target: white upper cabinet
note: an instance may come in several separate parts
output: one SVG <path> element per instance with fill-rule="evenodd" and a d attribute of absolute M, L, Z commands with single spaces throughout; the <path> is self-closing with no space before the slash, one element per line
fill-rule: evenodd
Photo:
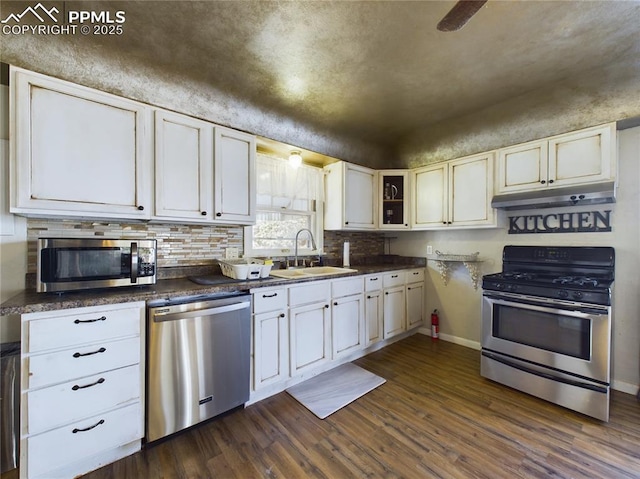
<path fill-rule="evenodd" d="M 26 215 L 43 216 L 47 215 L 147 219 L 151 216 L 151 117 L 149 108 L 141 104 L 78 85 L 11 67 L 11 118 L 14 133 L 11 137 L 11 179 L 13 190 L 11 196 L 11 212 Z"/>
<path fill-rule="evenodd" d="M 377 172 L 379 177 L 378 188 L 379 205 L 378 226 L 379 229 L 390 229 L 397 230 L 409 228 L 409 204 L 410 206 L 409 174 L 409 170 L 382 170 Z"/>
<path fill-rule="evenodd" d="M 156 112 L 155 133 L 156 146 L 155 195 L 155 219 L 174 221 L 232 224 L 251 224 L 255 222 L 256 197 L 256 175 L 255 171 L 256 151 L 255 136 L 250 135 L 179 114 L 160 110 Z"/>
<path fill-rule="evenodd" d="M 446 226 L 448 219 L 448 164 L 444 163 L 433 166 L 423 167 L 412 171 L 412 198 L 413 204 L 411 210 L 411 228 L 436 228 Z"/>
<path fill-rule="evenodd" d="M 336 162 L 325 167 L 325 210 L 324 225 L 326 230 L 360 230 L 375 229 L 377 225 L 376 218 L 377 206 L 377 175 L 375 170 L 343 162 Z"/>
<path fill-rule="evenodd" d="M 211 124 L 186 116 L 158 109 L 155 113 L 155 207 L 154 218 L 173 220 L 212 221 L 213 217 L 213 128 Z"/>
<path fill-rule="evenodd" d="M 572 185 L 616 180 L 615 122 L 605 125 L 594 127 L 541 140 L 513 146 L 498 151 L 497 184 L 496 189 L 498 193 L 506 193 L 558 187 Z"/>
<path fill-rule="evenodd" d="M 222 127 L 215 126 L 214 177 L 214 221 L 226 224 L 251 224 L 255 223 L 256 201 L 256 141 L 255 136 Z"/>
<path fill-rule="evenodd" d="M 412 170 L 411 184 L 413 203 L 411 209 L 411 228 L 416 229 L 440 229 L 444 227 L 490 227 L 496 225 L 495 211 L 490 206 L 493 190 L 493 153 L 491 152 Z"/>

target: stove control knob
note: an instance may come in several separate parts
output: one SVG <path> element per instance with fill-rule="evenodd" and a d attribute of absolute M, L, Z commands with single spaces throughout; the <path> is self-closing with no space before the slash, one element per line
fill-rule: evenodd
<path fill-rule="evenodd" d="M 558 297 L 561 298 L 567 298 L 569 294 L 568 293 L 566 290 L 562 290 L 558 291 Z"/>
<path fill-rule="evenodd" d="M 574 299 L 582 299 L 583 295 L 584 294 L 580 291 L 574 291 L 572 295 Z"/>

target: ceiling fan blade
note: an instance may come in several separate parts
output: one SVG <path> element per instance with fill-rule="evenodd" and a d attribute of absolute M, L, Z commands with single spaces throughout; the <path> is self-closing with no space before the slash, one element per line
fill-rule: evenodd
<path fill-rule="evenodd" d="M 462 28 L 479 10 L 488 0 L 459 0 L 456 4 L 437 25 L 437 30 L 445 32 L 456 31 Z"/>

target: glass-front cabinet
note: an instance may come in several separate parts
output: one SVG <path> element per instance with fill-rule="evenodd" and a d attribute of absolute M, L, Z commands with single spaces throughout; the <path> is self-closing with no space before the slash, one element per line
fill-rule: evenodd
<path fill-rule="evenodd" d="M 409 183 L 408 185 L 409 174 L 408 170 L 380 170 L 378 173 L 379 182 L 378 186 L 379 204 L 378 212 L 379 216 L 378 225 L 379 229 L 391 229 L 396 230 L 409 228 Z"/>

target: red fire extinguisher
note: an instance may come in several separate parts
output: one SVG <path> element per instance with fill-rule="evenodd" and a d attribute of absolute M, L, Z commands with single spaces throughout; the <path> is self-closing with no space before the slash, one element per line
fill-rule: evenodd
<path fill-rule="evenodd" d="M 436 308 L 431 315 L 431 336 L 432 340 L 438 340 L 439 336 L 439 320 L 438 311 Z"/>

